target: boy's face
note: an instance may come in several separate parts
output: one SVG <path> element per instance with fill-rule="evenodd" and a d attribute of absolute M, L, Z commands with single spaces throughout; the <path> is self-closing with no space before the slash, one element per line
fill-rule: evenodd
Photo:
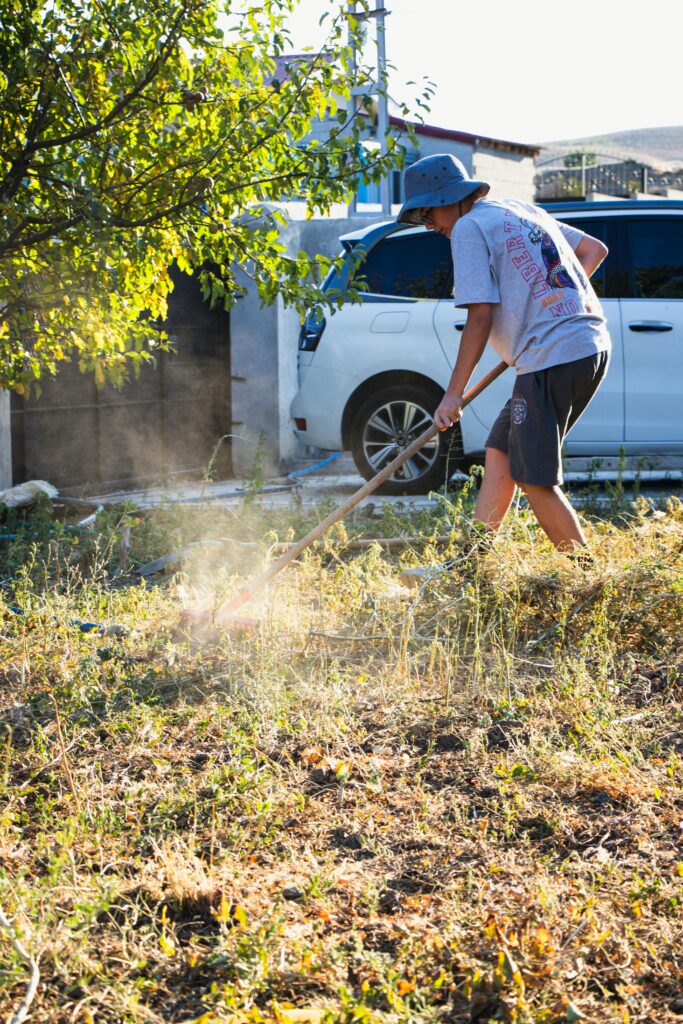
<path fill-rule="evenodd" d="M 425 209 L 423 216 L 423 222 L 428 230 L 432 230 L 450 239 L 452 230 L 459 216 L 459 203 L 441 206 L 437 206 Z"/>

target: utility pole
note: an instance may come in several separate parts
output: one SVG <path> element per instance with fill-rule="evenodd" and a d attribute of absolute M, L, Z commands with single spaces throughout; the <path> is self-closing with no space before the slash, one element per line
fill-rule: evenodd
<path fill-rule="evenodd" d="M 10 392 L 0 389 L 0 491 L 12 486 L 11 427 L 11 413 Z"/>
<path fill-rule="evenodd" d="M 381 0 L 376 0 L 377 6 L 375 11 L 376 19 L 376 32 L 378 84 L 377 98 L 378 106 L 378 117 L 377 128 L 383 157 L 387 152 L 387 134 L 389 126 L 388 99 L 386 88 L 386 53 L 385 30 L 385 18 L 388 13 L 381 5 Z M 380 201 L 383 214 L 391 216 L 391 172 L 386 172 L 380 182 Z"/>
<path fill-rule="evenodd" d="M 581 196 L 584 200 L 586 196 L 586 156 L 585 152 L 581 152 Z"/>
<path fill-rule="evenodd" d="M 374 88 L 372 92 L 377 98 L 377 132 L 381 155 L 385 156 L 388 151 L 387 142 L 387 135 L 389 124 L 388 101 L 386 90 L 386 57 L 385 18 L 390 12 L 383 5 L 382 0 L 375 0 L 376 5 L 374 10 L 364 11 L 357 11 L 357 0 L 350 0 L 346 13 L 359 22 L 367 22 L 371 19 L 375 20 L 377 74 Z M 382 213 L 390 216 L 392 192 L 390 172 L 383 176 L 380 182 L 380 200 Z M 357 96 L 363 94 L 366 90 L 353 88 L 350 100 L 350 112 L 353 117 L 357 112 Z M 352 69 L 355 73 L 357 67 L 355 45 L 350 29 L 349 40 L 353 50 L 353 62 Z M 349 206 L 349 213 L 357 213 L 357 202 L 355 194 Z"/>
<path fill-rule="evenodd" d="M 352 62 L 351 69 L 352 79 L 355 79 L 357 67 L 357 60 L 356 45 L 352 27 L 349 20 L 348 35 L 348 41 L 352 56 Z M 356 117 L 358 110 L 358 104 L 357 100 L 358 90 L 352 87 L 349 99 L 349 118 L 351 122 Z M 355 190 L 349 204 L 348 211 L 349 217 L 357 213 L 357 195 Z M 350 2 L 347 11 L 347 15 L 351 15 L 354 19 L 358 19 L 355 2 Z"/>

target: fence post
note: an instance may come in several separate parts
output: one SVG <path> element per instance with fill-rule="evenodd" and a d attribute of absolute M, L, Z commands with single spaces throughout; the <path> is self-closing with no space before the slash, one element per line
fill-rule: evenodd
<path fill-rule="evenodd" d="M 641 192 L 646 195 L 648 191 L 648 170 L 645 164 L 642 168 Z"/>
<path fill-rule="evenodd" d="M 581 156 L 581 195 L 584 199 L 586 195 L 586 155 L 582 151 Z"/>

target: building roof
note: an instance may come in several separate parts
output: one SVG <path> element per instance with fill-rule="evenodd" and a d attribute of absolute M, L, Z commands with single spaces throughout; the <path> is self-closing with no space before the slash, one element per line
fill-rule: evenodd
<path fill-rule="evenodd" d="M 540 152 L 541 147 L 533 145 L 492 138 L 437 126 L 413 122 L 412 127 L 417 135 L 442 139 L 452 141 L 462 142 L 473 146 L 516 152 L 529 156 L 537 156 Z M 390 123 L 399 128 L 404 128 L 408 125 L 406 121 L 395 116 L 390 116 Z"/>

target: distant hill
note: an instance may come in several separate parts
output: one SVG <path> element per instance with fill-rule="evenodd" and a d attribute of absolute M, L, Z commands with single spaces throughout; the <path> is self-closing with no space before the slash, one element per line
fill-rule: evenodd
<path fill-rule="evenodd" d="M 676 168 L 683 165 L 683 126 L 670 126 L 666 127 L 637 129 L 576 139 L 556 141 L 545 143 L 538 159 L 539 164 L 552 158 L 577 149 L 584 149 L 600 154 L 628 157 L 662 169 Z"/>

